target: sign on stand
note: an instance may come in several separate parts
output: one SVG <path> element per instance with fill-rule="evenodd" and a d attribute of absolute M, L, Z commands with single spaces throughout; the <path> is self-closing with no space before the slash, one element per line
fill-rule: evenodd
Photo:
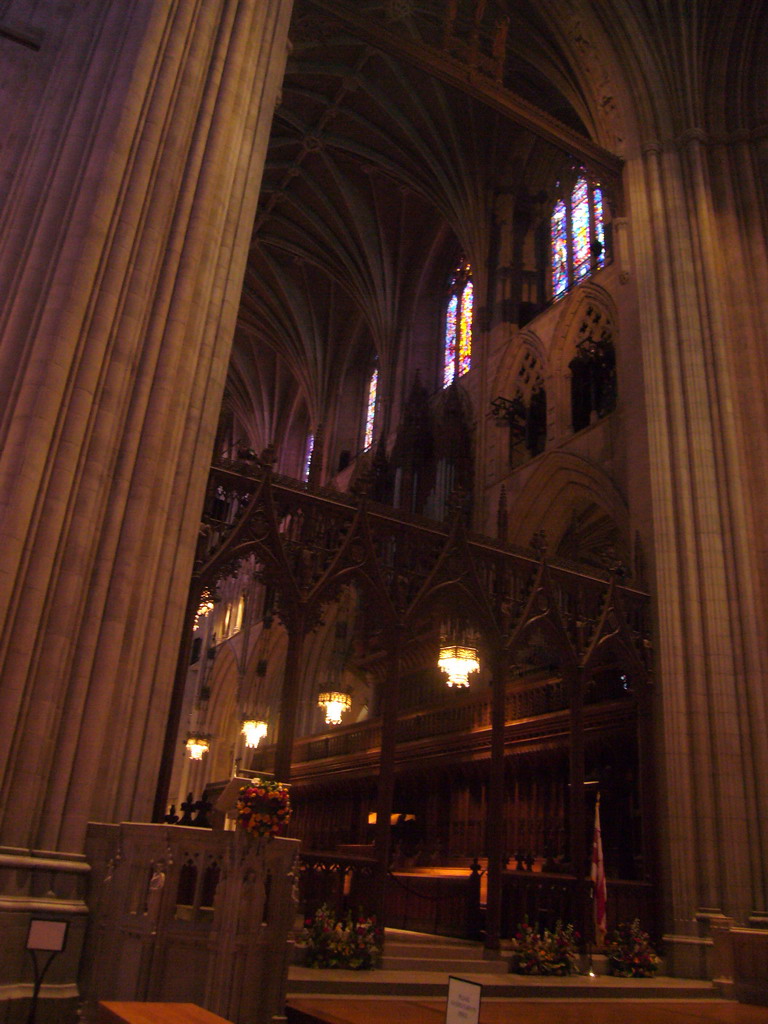
<path fill-rule="evenodd" d="M 445 1024 L 479 1024 L 479 1017 L 482 988 L 481 984 L 451 976 L 449 976 L 449 982 Z"/>

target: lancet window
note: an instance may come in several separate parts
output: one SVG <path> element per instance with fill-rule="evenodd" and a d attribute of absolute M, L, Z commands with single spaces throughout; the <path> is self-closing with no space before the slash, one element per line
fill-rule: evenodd
<path fill-rule="evenodd" d="M 364 450 L 368 450 L 372 446 L 375 417 L 378 383 L 378 369 L 376 368 L 372 373 L 368 384 L 364 428 L 364 442 L 363 446 Z"/>
<path fill-rule="evenodd" d="M 314 434 L 310 433 L 307 437 L 302 468 L 302 474 L 301 478 L 304 483 L 309 479 L 309 473 L 312 455 L 314 447 Z"/>
<path fill-rule="evenodd" d="M 472 323 L 473 319 L 473 289 L 470 264 L 462 260 L 452 276 L 445 316 L 443 358 L 443 387 L 447 387 L 456 379 L 469 371 L 471 364 Z"/>
<path fill-rule="evenodd" d="M 550 222 L 552 293 L 554 299 L 559 299 L 574 285 L 591 273 L 605 265 L 606 254 L 605 243 L 604 207 L 602 189 L 598 183 L 590 183 L 582 172 L 567 199 L 560 199 L 555 205 Z"/>

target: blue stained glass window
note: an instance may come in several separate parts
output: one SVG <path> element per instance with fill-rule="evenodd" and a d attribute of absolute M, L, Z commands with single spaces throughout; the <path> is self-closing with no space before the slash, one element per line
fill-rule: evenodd
<path fill-rule="evenodd" d="M 553 212 L 551 223 L 552 267 L 553 297 L 557 299 L 567 291 L 569 285 L 568 270 L 568 246 L 566 212 L 566 207 L 562 201 L 558 201 Z"/>
<path fill-rule="evenodd" d="M 597 256 L 597 262 L 600 267 L 604 266 L 605 262 L 605 241 L 603 215 L 603 206 L 602 191 L 599 185 L 596 185 L 593 191 L 593 213 L 594 235 L 596 240 L 600 246 L 600 250 Z"/>
<path fill-rule="evenodd" d="M 571 195 L 572 251 L 574 279 L 578 281 L 589 273 L 590 267 L 590 228 L 589 205 L 589 193 L 586 178 L 580 177 Z"/>
<path fill-rule="evenodd" d="M 596 269 L 604 266 L 606 261 L 603 194 L 599 184 L 591 185 L 583 172 L 575 184 L 567 203 L 559 199 L 554 208 L 550 225 L 552 284 L 552 298 L 557 299 L 564 295 L 572 285 L 578 283 Z"/>
<path fill-rule="evenodd" d="M 364 450 L 370 448 L 373 441 L 373 432 L 375 416 L 378 379 L 378 369 L 374 369 L 369 382 L 366 412 L 364 439 Z"/>
<path fill-rule="evenodd" d="M 446 316 L 444 351 L 444 361 L 443 386 L 446 387 L 452 383 L 455 375 L 456 347 L 458 297 L 454 294 L 449 301 Z"/>

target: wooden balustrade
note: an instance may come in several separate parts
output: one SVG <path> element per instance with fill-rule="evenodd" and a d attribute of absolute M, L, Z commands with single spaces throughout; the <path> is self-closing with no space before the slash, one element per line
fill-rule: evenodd
<path fill-rule="evenodd" d="M 477 730 L 490 729 L 490 697 L 482 696 L 458 705 L 435 708 L 402 716 L 397 725 L 397 745 L 453 734 L 470 733 Z M 381 748 L 381 724 L 377 719 L 340 728 L 320 736 L 306 737 L 295 741 L 293 757 L 294 769 L 301 776 L 300 765 L 320 760 L 339 758 L 375 752 Z M 538 679 L 513 682 L 505 697 L 505 714 L 507 724 L 564 711 L 568 708 L 567 688 L 560 679 Z M 273 748 L 264 748 L 259 751 L 259 766 L 265 771 L 273 758 Z M 630 694 L 624 692 L 620 698 L 629 705 L 632 699 Z M 595 694 L 589 702 L 593 706 L 603 694 Z M 615 700 L 617 696 L 613 692 L 605 697 Z"/>
<path fill-rule="evenodd" d="M 343 916 L 348 912 L 369 916 L 373 914 L 373 881 L 376 865 L 374 857 L 338 856 L 331 854 L 303 854 L 300 858 L 299 883 L 299 896 L 301 909 L 305 919 L 311 918 L 319 907 L 326 905 L 333 909 L 337 916 Z"/>

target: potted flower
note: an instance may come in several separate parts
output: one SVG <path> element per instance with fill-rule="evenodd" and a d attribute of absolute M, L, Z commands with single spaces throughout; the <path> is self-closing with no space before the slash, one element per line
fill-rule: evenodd
<path fill-rule="evenodd" d="M 381 954 L 381 931 L 377 926 L 374 917 L 354 916 L 350 912 L 342 919 L 338 918 L 333 910 L 324 904 L 316 912 L 313 918 L 307 919 L 302 937 L 306 945 L 305 965 L 320 968 L 334 968 L 360 970 L 374 968 Z"/>
<path fill-rule="evenodd" d="M 526 920 L 519 928 L 511 944 L 510 972 L 521 974 L 534 974 L 564 976 L 570 974 L 575 970 L 578 956 L 577 946 L 578 936 L 572 925 L 564 926 L 558 921 L 553 931 L 546 929 L 541 934 L 534 930 Z"/>
<path fill-rule="evenodd" d="M 639 920 L 635 919 L 632 923 L 619 924 L 607 946 L 609 972 L 613 975 L 624 977 L 651 977 L 657 972 L 661 961 L 650 943 L 649 935 L 641 929 Z"/>

